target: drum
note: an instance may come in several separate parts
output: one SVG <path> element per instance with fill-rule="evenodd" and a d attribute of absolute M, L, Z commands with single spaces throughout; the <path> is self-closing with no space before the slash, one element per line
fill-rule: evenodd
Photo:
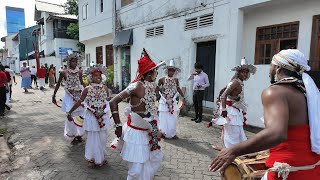
<path fill-rule="evenodd" d="M 260 180 L 264 175 L 267 170 L 265 163 L 266 159 L 269 157 L 269 153 L 265 151 L 261 151 L 263 152 L 252 153 L 237 157 L 232 164 L 227 167 L 224 172 L 221 173 L 221 176 L 222 180 Z"/>

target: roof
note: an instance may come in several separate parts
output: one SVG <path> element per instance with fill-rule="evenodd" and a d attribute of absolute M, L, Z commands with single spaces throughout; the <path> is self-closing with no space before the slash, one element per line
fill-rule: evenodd
<path fill-rule="evenodd" d="M 47 20 L 54 19 L 66 19 L 73 20 L 77 20 L 77 16 L 75 15 L 60 14 L 50 14 L 50 15 L 47 19 Z"/>
<path fill-rule="evenodd" d="M 65 13 L 64 6 L 62 5 L 46 2 L 44 2 L 36 0 L 35 3 L 35 11 L 45 12 L 49 12 L 59 14 L 63 14 Z"/>

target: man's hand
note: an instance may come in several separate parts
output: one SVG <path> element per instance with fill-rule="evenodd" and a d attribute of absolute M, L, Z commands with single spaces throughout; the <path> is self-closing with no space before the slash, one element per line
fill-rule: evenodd
<path fill-rule="evenodd" d="M 57 103 L 54 95 L 52 98 L 52 103 L 55 104 Z"/>
<path fill-rule="evenodd" d="M 231 148 L 225 148 L 221 150 L 218 155 L 212 162 L 209 166 L 209 171 L 210 171 L 214 172 L 218 170 L 223 171 L 224 171 L 226 167 L 232 163 L 236 157 L 236 155 L 233 149 Z"/>
<path fill-rule="evenodd" d="M 14 82 L 15 85 L 17 85 L 17 82 Z"/>
<path fill-rule="evenodd" d="M 122 135 L 122 126 L 118 126 L 120 127 L 117 127 L 115 131 L 115 134 L 119 139 Z"/>
<path fill-rule="evenodd" d="M 193 72 L 192 75 L 198 75 L 198 73 L 197 72 Z"/>
<path fill-rule="evenodd" d="M 225 118 L 226 118 L 228 114 L 229 113 L 225 110 L 221 112 L 221 116 Z"/>

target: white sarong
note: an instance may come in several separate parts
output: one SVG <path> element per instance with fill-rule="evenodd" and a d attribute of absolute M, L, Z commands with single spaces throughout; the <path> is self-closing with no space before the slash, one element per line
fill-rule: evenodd
<path fill-rule="evenodd" d="M 243 115 L 242 110 L 231 106 L 226 106 L 228 114 L 228 115 L 225 119 L 221 116 L 217 118 L 212 120 L 212 122 L 218 125 L 223 125 L 224 127 L 223 128 L 222 137 L 225 147 L 229 148 L 237 144 L 246 140 L 247 140 L 246 136 L 244 132 L 243 125 L 244 118 Z"/>
<path fill-rule="evenodd" d="M 68 121 L 70 120 L 66 119 L 65 124 L 64 132 L 64 136 L 67 141 L 72 141 L 74 138 L 75 137 L 84 135 L 84 130 L 82 127 L 75 125 L 76 124 L 72 121 Z M 67 92 L 65 92 L 65 95 L 62 100 L 62 105 L 61 110 L 64 112 L 69 112 L 75 103 L 71 95 Z M 75 116 L 82 116 L 83 114 L 83 109 L 85 109 L 81 106 L 75 110 L 72 114 L 73 118 Z"/>
<path fill-rule="evenodd" d="M 140 128 L 149 130 L 138 130 L 131 127 L 126 124 L 123 127 L 123 132 L 122 137 L 124 142 L 123 147 L 121 151 L 121 155 L 122 159 L 128 162 L 128 166 L 129 168 L 127 180 L 151 180 L 156 173 L 159 168 L 160 168 L 160 164 L 163 158 L 163 155 L 161 150 L 150 151 L 150 144 L 149 146 L 150 137 L 148 134 L 152 128 L 149 122 L 153 120 L 153 118 L 141 118 L 137 113 L 131 113 L 131 125 Z"/>
<path fill-rule="evenodd" d="M 168 105 L 166 104 L 166 100 L 160 93 L 161 97 L 159 103 L 159 122 L 160 120 L 159 127 L 160 131 L 163 133 L 166 138 L 173 138 L 176 134 L 177 123 L 179 112 L 178 102 L 176 100 L 178 93 L 174 96 L 173 101 L 173 113 L 169 112 Z"/>

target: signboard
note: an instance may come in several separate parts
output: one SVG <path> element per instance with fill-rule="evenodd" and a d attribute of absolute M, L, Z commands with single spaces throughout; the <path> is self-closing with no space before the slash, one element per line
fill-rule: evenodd
<path fill-rule="evenodd" d="M 72 48 L 69 48 L 59 47 L 59 55 L 63 56 L 67 56 L 68 55 L 68 51 L 72 51 Z"/>

